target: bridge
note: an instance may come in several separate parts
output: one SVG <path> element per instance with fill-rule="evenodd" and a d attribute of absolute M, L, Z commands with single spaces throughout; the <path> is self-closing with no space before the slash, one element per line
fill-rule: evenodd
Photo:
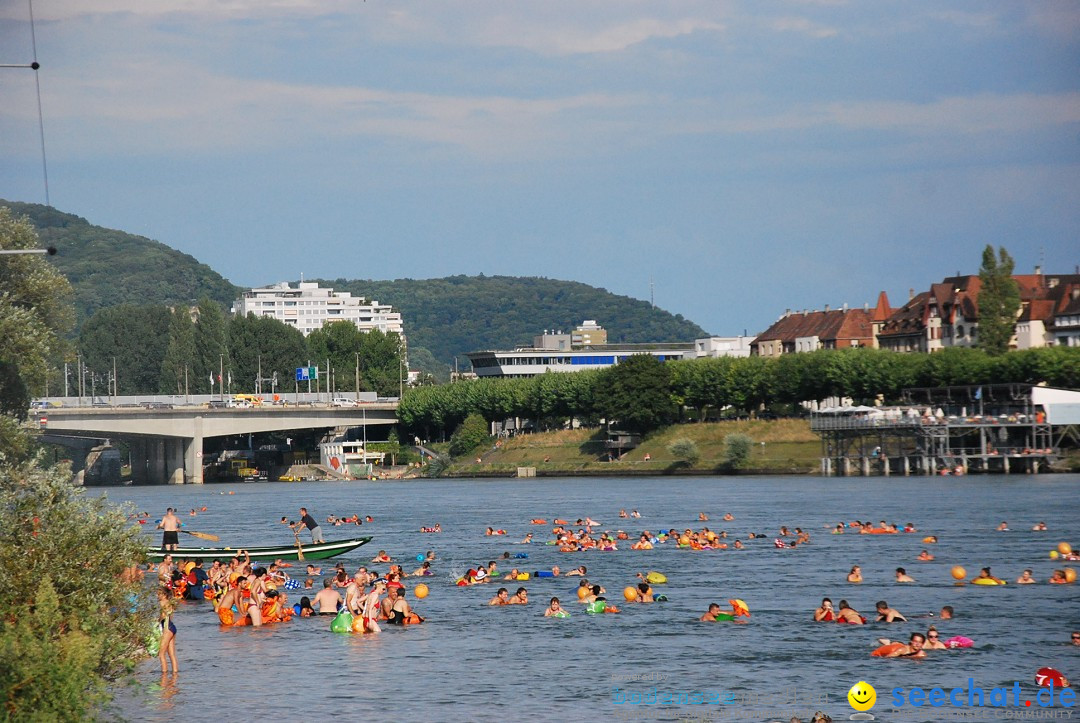
<path fill-rule="evenodd" d="M 46 400 L 31 411 L 43 434 L 114 439 L 124 439 L 130 445 L 133 482 L 141 483 L 201 484 L 203 480 L 203 441 L 207 438 L 254 433 L 376 425 L 390 425 L 396 423 L 397 400 L 362 402 L 347 406 L 334 406 L 327 402 L 313 401 L 267 404 L 251 407 L 209 406 L 213 402 L 193 399 L 166 401 L 157 400 L 112 405 L 84 400 L 81 407 L 76 400 Z"/>

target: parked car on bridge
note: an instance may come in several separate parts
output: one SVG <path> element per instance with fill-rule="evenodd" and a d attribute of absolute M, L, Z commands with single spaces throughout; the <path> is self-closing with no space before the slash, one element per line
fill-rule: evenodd
<path fill-rule="evenodd" d="M 345 397 L 336 397 L 331 400 L 331 406 L 338 407 L 352 407 L 356 406 L 355 400 Z"/>

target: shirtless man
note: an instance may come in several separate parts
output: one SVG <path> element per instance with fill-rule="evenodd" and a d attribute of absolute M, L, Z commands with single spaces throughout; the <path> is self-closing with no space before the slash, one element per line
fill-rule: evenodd
<path fill-rule="evenodd" d="M 889 623 L 896 622 L 907 622 L 906 618 L 896 610 L 888 606 L 887 602 L 883 600 L 876 603 L 877 616 L 876 621 Z M 921 637 L 921 634 L 916 634 Z"/>
<path fill-rule="evenodd" d="M 587 570 L 586 566 L 582 565 L 575 569 L 566 572 L 563 576 L 583 576 L 587 574 Z"/>
<path fill-rule="evenodd" d="M 926 658 L 926 654 L 923 648 L 927 638 L 921 633 L 916 632 L 911 634 L 908 644 L 900 647 L 885 656 L 890 658 L 899 657 Z M 887 645 L 888 641 L 884 640 L 883 645 Z"/>
<path fill-rule="evenodd" d="M 488 603 L 489 606 L 500 606 L 509 604 L 509 596 L 507 588 L 499 588 L 495 596 Z"/>
<path fill-rule="evenodd" d="M 157 526 L 157 529 L 163 529 L 162 550 L 174 551 L 179 547 L 178 538 L 178 534 L 181 524 L 180 520 L 175 514 L 174 509 L 170 507 Z"/>
<path fill-rule="evenodd" d="M 522 587 L 519 587 L 513 596 L 509 597 L 507 604 L 512 605 L 523 605 L 528 603 L 528 594 L 526 588 Z"/>
<path fill-rule="evenodd" d="M 376 620 L 379 609 L 379 597 L 386 589 L 386 583 L 380 579 L 375 582 L 372 590 L 362 598 L 361 615 L 364 627 L 364 632 L 373 633 L 378 633 L 382 630 L 378 625 Z"/>
<path fill-rule="evenodd" d="M 901 583 L 908 583 L 915 582 L 915 579 L 908 575 L 903 567 L 900 567 L 895 570 L 896 582 Z"/>
<path fill-rule="evenodd" d="M 1031 569 L 1025 569 L 1020 577 L 1016 581 L 1017 584 L 1034 584 L 1038 582 L 1033 578 Z"/>
<path fill-rule="evenodd" d="M 387 590 L 387 597 L 381 601 L 379 609 L 379 615 L 380 619 L 389 620 L 393 617 L 393 608 L 395 603 L 399 598 L 399 590 L 395 587 L 389 587 Z"/>
<path fill-rule="evenodd" d="M 159 585 L 164 588 L 171 587 L 172 575 L 174 570 L 173 557 L 171 554 L 166 554 L 160 564 L 159 562 L 157 569 Z"/>
<path fill-rule="evenodd" d="M 216 612 L 221 608 L 230 609 L 234 606 L 237 610 L 241 610 L 241 588 L 246 583 L 246 579 L 242 576 L 236 579 L 237 587 L 229 589 L 218 601 L 214 602 L 214 611 Z"/>
<path fill-rule="evenodd" d="M 922 561 L 933 561 L 936 557 L 932 554 L 928 552 L 930 551 L 923 549 L 917 558 L 917 560 Z"/>
<path fill-rule="evenodd" d="M 954 610 L 952 606 L 946 604 L 941 610 L 939 614 L 939 618 L 943 620 L 948 619 L 952 619 L 954 616 Z"/>
<path fill-rule="evenodd" d="M 719 604 L 714 603 L 709 605 L 708 611 L 699 618 L 699 621 L 704 622 L 717 622 L 717 616 L 722 612 Z"/>
<path fill-rule="evenodd" d="M 366 579 L 366 574 L 362 575 L 358 572 L 345 589 L 344 600 L 344 604 L 351 614 L 358 617 L 362 611 L 361 609 L 362 601 L 365 595 Z"/>
<path fill-rule="evenodd" d="M 316 594 L 312 603 L 319 615 L 325 615 L 336 614 L 340 605 L 344 602 L 340 593 L 332 587 L 332 578 L 326 578 L 323 582 L 323 589 Z"/>

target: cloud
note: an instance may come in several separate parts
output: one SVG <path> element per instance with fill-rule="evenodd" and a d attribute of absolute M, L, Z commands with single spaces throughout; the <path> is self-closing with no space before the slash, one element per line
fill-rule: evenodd
<path fill-rule="evenodd" d="M 773 19 L 767 23 L 772 30 L 780 32 L 795 32 L 819 39 L 823 39 L 837 36 L 840 32 L 835 28 L 816 23 L 804 17 L 787 16 Z"/>

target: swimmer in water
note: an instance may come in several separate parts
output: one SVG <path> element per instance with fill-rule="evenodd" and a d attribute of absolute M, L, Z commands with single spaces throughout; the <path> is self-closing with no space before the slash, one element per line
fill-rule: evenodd
<path fill-rule="evenodd" d="M 814 620 L 821 622 L 832 622 L 835 618 L 835 613 L 833 609 L 832 602 L 830 598 L 827 597 L 823 599 L 820 607 L 814 611 Z"/>
<path fill-rule="evenodd" d="M 1073 631 L 1071 634 L 1071 641 L 1072 645 L 1076 646 L 1080 646 L 1080 631 Z"/>
<path fill-rule="evenodd" d="M 983 567 L 976 578 L 973 579 L 972 584 L 975 584 L 974 580 L 991 580 L 999 584 L 1005 584 L 1005 581 L 992 575 L 990 567 Z"/>
<path fill-rule="evenodd" d="M 630 513 L 631 518 L 640 518 L 641 516 L 639 512 L 635 509 Z"/>
<path fill-rule="evenodd" d="M 865 619 L 855 610 L 850 606 L 846 600 L 841 600 L 839 604 L 839 609 L 836 615 L 837 622 L 842 622 L 850 624 L 860 625 L 865 624 Z"/>
<path fill-rule="evenodd" d="M 699 621 L 704 622 L 717 622 L 717 616 L 721 613 L 721 609 L 719 605 L 715 603 L 709 605 L 708 611 L 699 618 Z"/>
<path fill-rule="evenodd" d="M 952 606 L 946 605 L 941 610 L 939 614 L 939 618 L 943 620 L 948 619 L 952 619 L 954 616 L 954 610 Z"/>
<path fill-rule="evenodd" d="M 863 582 L 860 565 L 853 565 L 846 579 L 848 583 L 859 583 Z"/>
<path fill-rule="evenodd" d="M 725 514 L 722 519 L 725 521 L 732 521 L 736 518 L 730 513 L 725 513 Z"/>
<path fill-rule="evenodd" d="M 744 546 L 740 539 L 736 539 L 733 544 L 734 549 L 744 549 Z"/>
<path fill-rule="evenodd" d="M 544 617 L 560 616 L 566 613 L 562 608 L 558 597 L 552 597 L 549 606 L 544 613 Z"/>
<path fill-rule="evenodd" d="M 1045 522 L 1040 521 L 1032 527 L 1032 531 L 1047 531 L 1047 527 Z"/>
<path fill-rule="evenodd" d="M 575 569 L 566 572 L 563 576 L 583 576 L 587 574 L 587 570 L 586 566 L 582 565 Z"/>
<path fill-rule="evenodd" d="M 489 606 L 494 606 L 509 605 L 509 594 L 507 588 L 499 588 L 495 596 L 488 603 Z"/>
<path fill-rule="evenodd" d="M 917 558 L 918 561 L 933 561 L 936 557 L 924 549 Z"/>
<path fill-rule="evenodd" d="M 1009 531 L 1008 525 L 1006 521 L 1002 521 L 998 527 L 997 526 L 996 531 Z"/>
<path fill-rule="evenodd" d="M 528 603 L 528 594 L 526 588 L 522 587 L 519 587 L 515 594 L 508 599 L 508 604 L 513 605 L 523 605 Z"/>
<path fill-rule="evenodd" d="M 1066 578 L 1065 571 L 1060 569 L 1055 569 L 1051 577 L 1048 582 L 1051 584 L 1068 584 L 1068 579 Z"/>
<path fill-rule="evenodd" d="M 1038 582 L 1033 578 L 1031 569 L 1025 569 L 1020 577 L 1016 581 L 1017 584 L 1034 584 Z"/>
<path fill-rule="evenodd" d="M 698 520 L 701 521 L 708 521 L 709 519 L 708 515 L 703 511 L 699 513 Z"/>
<path fill-rule="evenodd" d="M 637 585 L 637 596 L 636 601 L 642 603 L 650 603 L 654 602 L 653 592 L 650 586 L 647 583 L 643 582 Z"/>
<path fill-rule="evenodd" d="M 521 544 L 531 544 L 533 536 L 533 534 L 528 532 L 521 542 Z"/>
<path fill-rule="evenodd" d="M 876 621 L 889 623 L 898 622 L 905 622 L 908 620 L 898 611 L 888 606 L 887 602 L 883 600 L 876 603 L 877 616 Z"/>
<path fill-rule="evenodd" d="M 901 646 L 884 656 L 891 658 L 900 657 L 923 658 L 927 657 L 923 649 L 927 638 L 921 633 L 916 632 L 911 634 L 908 644 Z M 883 646 L 890 644 L 889 639 L 879 639 Z"/>
<path fill-rule="evenodd" d="M 600 585 L 593 585 L 587 588 L 590 591 L 584 596 L 578 599 L 583 603 L 589 604 L 596 601 L 603 591 Z"/>
<path fill-rule="evenodd" d="M 926 633 L 926 639 L 923 648 L 928 649 L 940 650 L 947 649 L 947 646 L 940 640 L 938 632 L 934 626 L 931 626 Z"/>
<path fill-rule="evenodd" d="M 895 572 L 895 576 L 896 582 L 901 583 L 908 583 L 915 582 L 915 579 L 907 574 L 905 569 L 901 567 L 898 567 Z"/>
<path fill-rule="evenodd" d="M 619 518 L 627 518 L 630 516 L 626 513 L 625 509 L 620 509 L 619 513 L 618 514 Z"/>

